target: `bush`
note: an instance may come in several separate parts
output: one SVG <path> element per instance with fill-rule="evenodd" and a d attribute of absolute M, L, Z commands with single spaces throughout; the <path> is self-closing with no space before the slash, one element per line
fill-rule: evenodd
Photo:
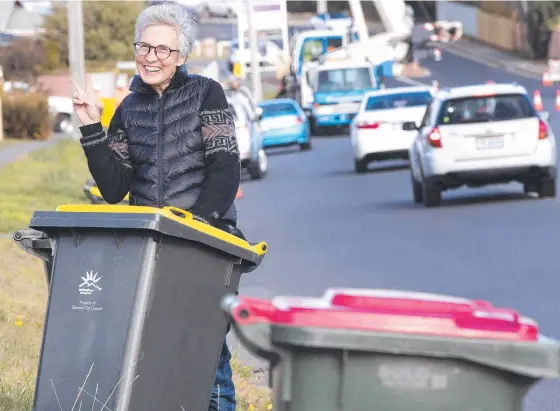
<path fill-rule="evenodd" d="M 53 129 L 53 119 L 49 111 L 48 101 L 48 97 L 41 93 L 24 93 L 6 94 L 2 95 L 2 117 L 4 134 L 12 138 L 19 139 L 46 140 L 50 137 Z"/>

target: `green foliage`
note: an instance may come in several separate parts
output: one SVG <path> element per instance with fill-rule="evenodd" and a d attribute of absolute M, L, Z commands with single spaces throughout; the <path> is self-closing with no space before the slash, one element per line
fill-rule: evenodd
<path fill-rule="evenodd" d="M 528 12 L 526 17 L 527 23 L 527 38 L 531 53 L 531 57 L 536 58 L 546 58 L 548 53 L 548 47 L 551 36 L 551 26 L 560 14 L 560 2 L 554 1 L 536 1 L 534 2 L 528 2 Z"/>
<path fill-rule="evenodd" d="M 46 95 L 39 93 L 16 93 L 2 96 L 2 117 L 4 132 L 8 136 L 15 139 L 22 139 L 45 140 L 51 136 L 53 127 L 53 120 L 48 108 L 48 99 Z"/>
<path fill-rule="evenodd" d="M 130 60 L 135 59 L 132 46 L 136 16 L 146 7 L 145 1 L 124 1 L 120 2 L 108 1 L 83 1 L 85 59 L 90 62 L 98 62 Z M 46 17 L 43 27 L 45 31 L 41 38 L 42 46 L 46 53 L 43 69 L 49 70 L 68 66 L 68 35 L 67 12 L 65 4 L 56 4 L 52 14 Z"/>

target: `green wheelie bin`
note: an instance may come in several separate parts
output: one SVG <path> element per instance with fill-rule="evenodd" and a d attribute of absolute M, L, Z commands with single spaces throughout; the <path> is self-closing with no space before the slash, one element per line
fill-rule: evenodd
<path fill-rule="evenodd" d="M 119 205 L 64 205 L 53 211 L 35 211 L 28 229 L 15 232 L 14 239 L 21 248 L 45 261 L 49 291 L 33 411 L 82 410 L 144 411 L 169 410 L 207 411 L 222 345 L 225 339 L 228 323 L 220 308 L 222 297 L 236 292 L 242 273 L 253 271 L 264 258 L 267 248 L 265 243 L 252 244 L 194 219 L 191 213 L 173 207 L 159 208 Z"/>
<path fill-rule="evenodd" d="M 524 394 L 538 379 L 559 377 L 559 341 L 540 336 L 537 323 L 512 310 L 493 307 L 489 302 L 437 295 L 386 290 L 330 289 L 320 298 L 277 297 L 270 301 L 231 295 L 222 299 L 222 307 L 243 344 L 253 353 L 268 360 L 271 367 L 270 383 L 274 394 L 273 406 L 276 411 L 521 411 Z"/>

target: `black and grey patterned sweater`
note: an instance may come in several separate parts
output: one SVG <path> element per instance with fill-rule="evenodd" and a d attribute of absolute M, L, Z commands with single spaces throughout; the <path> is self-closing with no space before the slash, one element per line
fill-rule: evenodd
<path fill-rule="evenodd" d="M 240 180 L 240 161 L 234 123 L 224 91 L 219 83 L 206 77 L 189 74 L 183 65 L 176 72 L 169 87 L 160 96 L 137 75 L 133 80 L 130 87 L 131 92 L 118 107 L 112 119 L 107 134 L 99 123 L 81 127 L 81 141 L 87 160 L 89 169 L 104 199 L 111 204 L 119 203 L 130 191 L 130 204 L 156 207 L 173 206 L 189 211 L 213 225 L 220 226 L 236 225 L 237 219 L 234 201 Z"/>

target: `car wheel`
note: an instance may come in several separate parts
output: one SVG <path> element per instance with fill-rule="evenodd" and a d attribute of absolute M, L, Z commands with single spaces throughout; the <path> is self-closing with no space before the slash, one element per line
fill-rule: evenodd
<path fill-rule="evenodd" d="M 555 178 L 544 178 L 539 181 L 538 190 L 539 197 L 543 198 L 547 197 L 552 198 L 556 197 L 556 182 Z"/>
<path fill-rule="evenodd" d="M 320 136 L 322 133 L 321 127 L 317 126 L 316 123 L 313 118 L 310 119 L 310 123 L 311 131 L 312 135 L 316 136 Z"/>
<path fill-rule="evenodd" d="M 539 191 L 538 186 L 539 186 L 537 181 L 530 181 L 532 182 L 527 182 L 523 184 L 524 192 L 526 194 L 532 193 L 536 193 Z"/>
<path fill-rule="evenodd" d="M 309 132 L 308 131 L 307 137 L 307 141 L 303 143 L 300 144 L 300 149 L 303 151 L 308 151 L 312 149 L 312 145 L 311 136 Z"/>
<path fill-rule="evenodd" d="M 422 198 L 423 200 L 422 193 L 422 185 L 416 181 L 412 173 L 411 174 L 411 180 L 413 192 L 413 199 L 414 203 L 418 204 L 422 203 Z"/>
<path fill-rule="evenodd" d="M 355 172 L 359 174 L 367 172 L 368 164 L 365 160 L 358 160 L 356 159 L 354 160 Z"/>
<path fill-rule="evenodd" d="M 433 207 L 441 205 L 441 190 L 436 186 L 430 185 L 423 181 L 421 186 L 422 188 L 422 200 L 425 207 Z"/>
<path fill-rule="evenodd" d="M 73 130 L 72 119 L 70 115 L 66 113 L 58 113 L 56 117 L 54 122 L 55 126 L 54 128 L 56 132 L 71 133 Z"/>
<path fill-rule="evenodd" d="M 258 154 L 257 160 L 253 160 L 248 166 L 248 171 L 251 179 L 255 180 L 263 178 L 267 171 L 268 167 L 268 161 L 267 156 L 264 150 L 265 149 L 261 149 Z"/>

